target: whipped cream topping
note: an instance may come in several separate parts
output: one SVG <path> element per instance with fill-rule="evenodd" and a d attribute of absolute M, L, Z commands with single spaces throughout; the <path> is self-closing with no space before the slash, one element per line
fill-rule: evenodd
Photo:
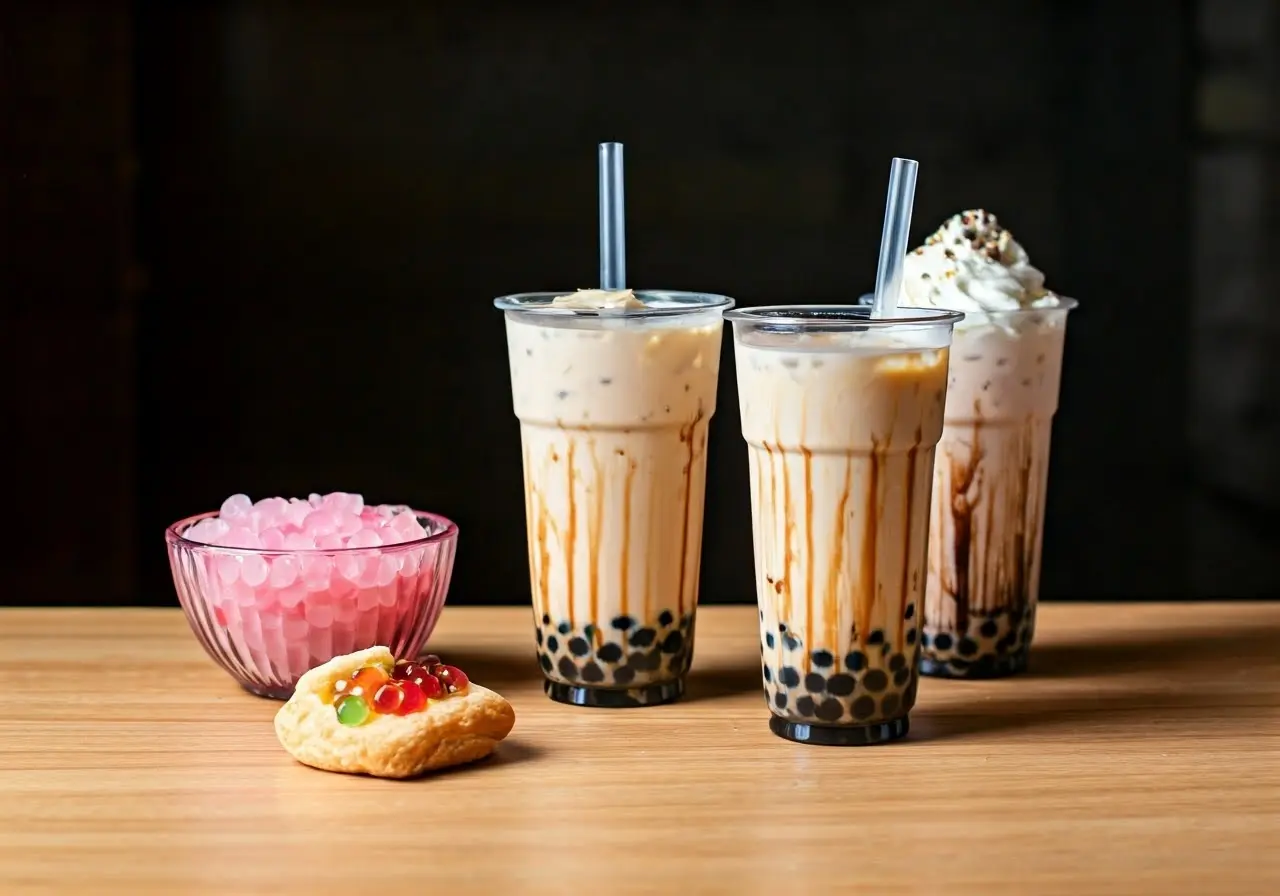
<path fill-rule="evenodd" d="M 969 210 L 953 216 L 906 257 L 900 304 L 906 306 L 935 307 L 964 312 L 994 312 L 1056 307 L 1062 300 L 1044 286 L 1045 275 L 1030 262 L 1027 252 L 998 221 L 995 215 L 983 210 Z"/>
<path fill-rule="evenodd" d="M 572 294 L 557 297 L 550 303 L 554 307 L 594 310 L 617 310 L 642 309 L 646 307 L 634 294 L 630 289 L 613 291 L 600 289 L 580 289 Z"/>

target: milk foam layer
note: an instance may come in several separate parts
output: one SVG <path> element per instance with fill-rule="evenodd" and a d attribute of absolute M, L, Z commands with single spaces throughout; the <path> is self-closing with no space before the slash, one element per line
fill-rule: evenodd
<path fill-rule="evenodd" d="M 601 310 L 608 309 L 642 309 L 646 307 L 634 294 L 633 290 L 622 290 L 584 289 L 568 295 L 556 297 L 551 304 L 555 307 Z"/>
<path fill-rule="evenodd" d="M 774 714 L 817 724 L 863 724 L 905 715 L 914 699 L 918 616 L 925 581 L 930 482 L 935 446 L 942 431 L 948 361 L 945 329 L 933 327 L 936 348 L 902 348 L 880 334 L 823 334 L 821 338 L 791 337 L 799 349 L 783 347 L 783 337 L 753 332 L 735 345 L 743 433 L 749 449 L 753 538 L 766 688 Z"/>
<path fill-rule="evenodd" d="M 625 618 L 656 627 L 658 617 L 678 620 L 693 612 L 698 594 L 708 426 L 714 412 L 723 325 L 719 309 L 648 322 L 643 320 L 558 322 L 508 314 L 506 324 L 515 412 L 521 422 L 530 574 L 536 614 L 575 632 L 586 631 L 600 643 L 621 636 L 610 621 Z M 567 678 L 554 667 L 544 670 L 553 681 Z"/>

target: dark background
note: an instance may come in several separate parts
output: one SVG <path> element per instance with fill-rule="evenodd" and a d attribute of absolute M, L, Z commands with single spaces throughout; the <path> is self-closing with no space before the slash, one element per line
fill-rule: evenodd
<path fill-rule="evenodd" d="M 0 365 L 5 385 L 0 429 L 11 453 L 4 603 L 175 604 L 161 537 L 165 525 L 243 490 L 256 498 L 339 489 L 440 511 L 463 529 L 452 602 L 521 602 L 528 599 L 518 441 L 496 294 L 594 285 L 597 142 L 627 144 L 629 271 L 632 286 L 714 290 L 748 304 L 851 301 L 872 286 L 889 157 L 907 154 L 921 161 L 912 243 L 957 210 L 984 206 L 1012 228 L 1057 290 L 1082 300 L 1070 326 L 1046 527 L 1044 598 L 1194 598 L 1280 594 L 1280 300 L 1266 287 L 1280 206 L 1275 117 L 1280 16 L 1273 0 L 924 3 L 702 3 L 138 2 L 35 0 L 10 6 L 0 33 Z M 701 593 L 708 602 L 752 600 L 747 477 L 728 338 L 712 436 Z"/>

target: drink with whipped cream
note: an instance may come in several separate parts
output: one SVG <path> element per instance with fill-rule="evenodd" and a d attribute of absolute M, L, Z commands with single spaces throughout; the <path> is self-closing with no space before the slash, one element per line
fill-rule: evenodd
<path fill-rule="evenodd" d="M 700 568 L 708 429 L 715 410 L 724 312 L 733 302 L 722 296 L 682 292 L 582 290 L 571 295 L 532 293 L 502 297 L 494 303 L 505 312 L 514 408 L 521 426 L 529 563 L 538 658 L 552 699 L 577 705 L 630 706 L 662 703 L 679 698 L 691 662 Z"/>
<path fill-rule="evenodd" d="M 989 677 L 1024 670 L 1033 635 L 1039 583 L 1052 419 L 1057 409 L 1067 314 L 1077 304 L 1044 288 L 1044 274 L 1030 263 L 1027 253 L 992 214 L 977 209 L 954 216 L 906 257 L 902 302 L 910 305 L 945 308 L 966 313 L 954 331 L 944 432 L 939 443 L 935 467 L 923 639 L 923 673 L 949 677 Z"/>
<path fill-rule="evenodd" d="M 850 306 L 796 306 L 732 310 L 742 427 L 749 451 L 752 520 L 764 687 L 774 733 L 808 743 L 862 745 L 904 736 L 916 695 L 934 449 L 942 431 L 951 331 L 959 313 L 904 307 L 894 319 L 871 320 L 868 309 Z"/>

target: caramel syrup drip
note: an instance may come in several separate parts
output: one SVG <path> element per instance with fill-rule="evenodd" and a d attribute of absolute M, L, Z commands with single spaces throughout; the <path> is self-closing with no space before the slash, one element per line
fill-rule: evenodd
<path fill-rule="evenodd" d="M 572 628 L 576 628 L 575 613 L 575 585 L 574 562 L 577 532 L 577 502 L 574 487 L 575 483 L 574 470 L 574 457 L 576 449 L 576 442 L 570 438 L 567 448 L 566 466 L 568 509 L 564 547 L 566 567 L 566 591 L 569 623 Z"/>
<path fill-rule="evenodd" d="M 865 511 L 865 523 L 860 571 L 861 577 L 859 592 L 857 628 L 859 638 L 865 639 L 870 630 L 877 594 L 878 527 L 880 454 L 878 445 L 873 438 L 871 451 L 868 456 L 869 464 Z"/>
<path fill-rule="evenodd" d="M 828 572 L 823 611 L 825 644 L 830 650 L 835 651 L 840 637 L 840 582 L 844 559 L 848 513 L 848 505 L 851 497 L 853 469 L 853 454 L 847 454 L 844 477 L 837 507 L 832 547 L 832 560 Z"/>
<path fill-rule="evenodd" d="M 596 624 L 594 641 L 599 645 L 601 635 L 598 627 L 599 617 L 600 560 L 603 537 L 604 495 L 605 478 L 602 466 L 596 452 L 594 440 L 588 440 L 588 446 L 594 479 L 590 511 L 587 522 L 588 530 L 588 578 L 589 600 L 589 620 Z"/>
<path fill-rule="evenodd" d="M 629 457 L 619 448 L 618 453 L 627 465 L 624 481 L 621 555 L 620 563 L 619 602 L 621 615 L 627 615 L 629 603 L 629 587 L 632 507 L 634 481 L 637 468 L 636 462 Z"/>
<path fill-rule="evenodd" d="M 676 598 L 677 608 L 677 618 L 683 618 L 686 577 L 686 566 L 688 558 L 688 546 L 693 474 L 696 446 L 694 435 L 697 427 L 703 418 L 703 410 L 700 403 L 696 415 L 691 422 L 680 428 L 680 440 L 687 448 L 686 461 L 682 469 L 684 483 L 683 490 L 683 508 L 680 553 L 679 582 Z"/>
<path fill-rule="evenodd" d="M 906 473 L 904 515 L 905 527 L 904 542 L 904 553 L 900 588 L 904 606 L 912 600 L 913 596 L 909 587 L 912 583 L 910 573 L 912 553 L 912 513 L 915 495 L 917 454 L 923 438 L 922 427 L 917 427 L 915 434 L 915 441 L 906 454 L 907 469 Z M 894 645 L 904 645 L 905 616 L 900 611 L 897 622 L 897 639 Z"/>

